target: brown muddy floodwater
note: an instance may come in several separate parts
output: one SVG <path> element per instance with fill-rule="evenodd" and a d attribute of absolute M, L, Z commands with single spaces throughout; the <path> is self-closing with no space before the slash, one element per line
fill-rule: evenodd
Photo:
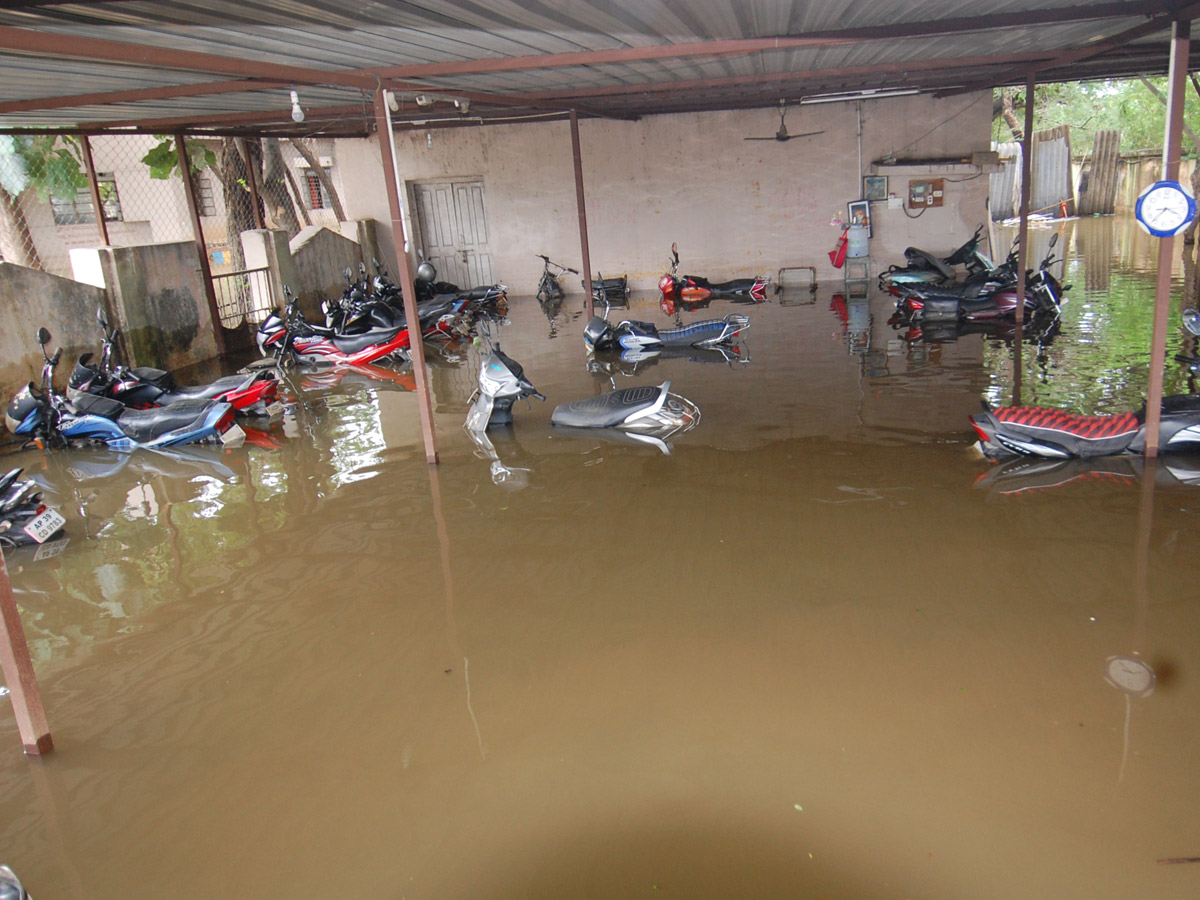
<path fill-rule="evenodd" d="M 499 341 L 551 402 L 517 407 L 511 434 L 494 436 L 500 486 L 461 428 L 478 369 L 478 347 L 433 367 L 442 465 L 426 467 L 406 379 L 309 379 L 270 445 L 192 456 L 10 453 L 3 462 L 37 473 L 68 520 L 69 542 L 56 557 L 7 556 L 57 750 L 43 761 L 24 758 L 10 712 L 0 715 L 0 855 L 39 900 L 244 897 L 473 898 L 1080 898 L 1185 898 L 1200 894 L 1200 864 L 1158 862 L 1200 856 L 1200 607 L 1195 598 L 1200 494 L 1161 465 L 1152 491 L 1129 462 L 1014 476 L 977 456 L 966 418 L 987 392 L 1004 391 L 1003 344 L 972 334 L 941 345 L 907 341 L 889 326 L 886 296 L 840 303 L 827 287 L 749 308 L 718 302 L 684 320 L 742 310 L 752 317 L 740 364 L 658 359 L 617 384 L 671 382 L 704 412 L 698 428 L 676 440 L 672 452 L 555 435 L 548 422 L 552 406 L 608 385 L 585 368 L 578 292 L 552 320 L 531 297 L 517 297 Z M 670 325 L 652 297 L 635 297 L 631 316 Z M 1070 366 L 1045 363 L 1033 382 L 1071 384 Z M 1068 321 L 1051 349 L 1087 343 Z M 1073 302 L 1087 306 L 1082 275 Z"/>

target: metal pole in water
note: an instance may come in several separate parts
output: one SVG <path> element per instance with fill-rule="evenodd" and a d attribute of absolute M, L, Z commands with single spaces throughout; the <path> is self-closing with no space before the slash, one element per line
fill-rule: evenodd
<path fill-rule="evenodd" d="M 577 205 L 582 255 L 583 281 L 587 314 L 589 318 L 593 315 L 592 274 L 590 259 L 584 187 L 582 169 L 580 140 L 577 113 L 573 108 L 570 113 L 570 121 L 577 199 Z"/>
<path fill-rule="evenodd" d="M 1028 254 L 1028 221 L 1030 205 L 1033 158 L 1034 95 L 1036 84 L 1036 75 L 1032 70 L 1027 77 L 1026 88 L 1024 129 L 1022 139 L 1022 168 L 1018 239 L 1017 284 L 1017 304 L 1014 314 L 1014 341 L 1013 406 L 1021 405 L 1022 375 L 1022 355 L 1024 308 L 1027 285 L 1026 273 Z"/>
<path fill-rule="evenodd" d="M 1147 392 L 1145 453 L 1146 457 L 1156 457 L 1159 451 L 1159 436 L 1170 299 L 1170 285 L 1174 240 L 1170 238 L 1159 238 L 1154 319 L 1151 351 L 1149 383 Z M 1173 23 L 1168 85 L 1167 109 L 1161 178 L 1176 181 L 1179 174 L 1185 87 L 1187 73 L 1190 39 L 1190 20 L 1177 20 Z"/>
<path fill-rule="evenodd" d="M 409 324 L 410 350 L 426 457 L 428 465 L 439 464 L 429 376 L 424 355 L 424 348 L 416 302 L 415 284 L 412 267 L 406 246 L 407 240 L 403 219 L 403 211 L 394 145 L 394 136 L 386 92 L 381 86 L 375 93 L 374 104 L 383 175 L 390 209 L 394 248 L 398 267 L 398 282 L 402 290 L 405 315 Z"/>
<path fill-rule="evenodd" d="M 38 756 L 51 752 L 53 745 L 29 651 L 5 563 L 0 555 L 0 667 L 7 684 L 25 754 Z"/>

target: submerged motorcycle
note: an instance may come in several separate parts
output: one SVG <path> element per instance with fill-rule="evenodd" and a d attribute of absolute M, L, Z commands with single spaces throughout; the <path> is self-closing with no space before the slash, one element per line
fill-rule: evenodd
<path fill-rule="evenodd" d="M 127 450 L 137 447 L 160 448 L 196 442 L 240 443 L 246 434 L 234 421 L 233 406 L 227 402 L 206 399 L 181 401 L 169 406 L 146 409 L 132 409 L 113 399 L 83 392 L 70 401 L 53 389 L 53 374 L 62 352 L 60 347 L 51 357 L 45 350 L 52 337 L 45 327 L 38 329 L 37 338 L 45 360 L 40 391 L 31 381 L 13 397 L 5 411 L 6 426 L 16 435 L 29 437 L 30 442 L 41 448 L 71 446 L 77 444 L 105 445 L 116 449 Z"/>
<path fill-rule="evenodd" d="M 938 257 L 916 247 L 908 247 L 904 252 L 906 264 L 902 266 L 893 265 L 879 276 L 880 287 L 886 290 L 891 284 L 931 285 L 954 281 L 957 277 L 956 265 L 965 267 L 968 279 L 995 268 L 991 260 L 980 251 L 979 246 L 984 227 L 981 223 L 976 229 L 973 236 L 946 257 Z"/>
<path fill-rule="evenodd" d="M 735 279 L 719 283 L 714 283 L 701 276 L 690 275 L 678 276 L 679 257 L 676 243 L 671 245 L 671 260 L 670 271 L 662 276 L 659 281 L 659 289 L 664 298 L 672 298 L 688 300 L 702 300 L 712 297 L 720 297 L 738 299 L 748 302 L 765 302 L 769 279 L 760 277 Z"/>
<path fill-rule="evenodd" d="M 61 514 L 45 504 L 42 492 L 34 481 L 21 479 L 22 469 L 16 467 L 0 478 L 0 547 L 9 548 L 31 543 L 41 544 L 61 533 L 66 523 Z"/>
<path fill-rule="evenodd" d="M 584 343 L 593 352 L 660 349 L 664 347 L 711 347 L 730 344 L 750 326 L 749 317 L 738 314 L 731 314 L 719 319 L 709 319 L 672 329 L 659 329 L 650 322 L 624 320 L 614 325 L 599 316 L 593 317 L 584 328 Z"/>
<path fill-rule="evenodd" d="M 357 365 L 388 359 L 407 361 L 410 344 L 410 335 L 406 324 L 402 323 L 388 328 L 375 328 L 356 334 L 342 334 L 333 329 L 313 325 L 307 322 L 298 308 L 296 297 L 285 287 L 288 304 L 282 313 L 277 308 L 261 323 L 256 333 L 256 341 L 263 356 L 304 364 Z M 444 309 L 435 300 L 435 307 L 427 311 L 421 322 L 423 334 L 430 336 L 436 333 L 450 337 L 456 334 L 457 313 L 451 308 Z"/>
<path fill-rule="evenodd" d="M 699 421 L 700 411 L 693 402 L 670 391 L 670 381 L 655 386 L 639 386 L 615 390 L 598 396 L 559 405 L 552 413 L 551 422 L 557 433 L 569 435 L 585 430 L 593 435 L 599 432 L 655 446 L 664 453 L 669 453 L 668 439 L 694 428 Z M 510 425 L 512 421 L 512 405 L 519 399 L 534 397 L 545 399 L 527 379 L 521 366 L 498 349 L 493 347 L 481 365 L 477 393 L 464 425 L 478 446 L 485 450 L 491 448 L 485 432 L 490 427 Z"/>
<path fill-rule="evenodd" d="M 18 878 L 8 866 L 0 864 L 0 899 L 5 900 L 31 900 Z"/>
<path fill-rule="evenodd" d="M 1057 317 L 1066 291 L 1070 289 L 1070 285 L 1062 285 L 1049 269 L 1056 261 L 1052 253 L 1058 237 L 1057 233 L 1051 237 L 1048 254 L 1027 278 L 1026 293 L 1023 302 L 1018 296 L 1016 286 L 1015 255 L 1011 255 L 1006 263 L 989 274 L 986 280 L 965 285 L 959 290 L 947 290 L 937 287 L 926 288 L 893 285 L 890 291 L 898 296 L 897 311 L 900 316 L 931 321 L 1015 319 L 1019 311 L 1023 318 L 1033 315 L 1046 315 Z"/>
<path fill-rule="evenodd" d="M 1063 459 L 1075 457 L 1082 458 L 1144 453 L 1146 442 L 1145 409 L 1111 415 L 1080 415 L 1053 408 L 1031 407 L 987 407 L 969 418 L 979 438 L 982 452 L 990 458 L 1023 455 Z M 1159 449 L 1165 452 L 1200 452 L 1200 394 L 1182 394 L 1163 397 L 1159 433 Z"/>
<path fill-rule="evenodd" d="M 114 351 L 119 331 L 115 326 L 110 327 L 101 308 L 96 315 L 103 335 L 100 358 L 95 364 L 91 352 L 80 356 L 68 380 L 67 395 L 70 400 L 78 400 L 84 393 L 115 399 L 130 408 L 142 409 L 166 406 L 185 400 L 218 400 L 230 403 L 237 415 L 276 417 L 282 413 L 282 405 L 278 400 L 278 383 L 274 373 L 268 370 L 225 376 L 205 385 L 180 385 L 171 373 L 152 367 L 127 367 L 114 361 Z"/>

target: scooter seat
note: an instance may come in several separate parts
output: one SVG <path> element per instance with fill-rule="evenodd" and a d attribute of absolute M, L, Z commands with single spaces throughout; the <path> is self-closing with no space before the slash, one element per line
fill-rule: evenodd
<path fill-rule="evenodd" d="M 331 341 L 341 353 L 348 355 L 359 352 L 371 346 L 391 342 L 405 327 L 398 327 L 389 329 L 368 331 L 358 335 L 333 337 Z"/>
<path fill-rule="evenodd" d="M 209 384 L 192 386 L 176 385 L 173 389 L 164 391 L 164 395 L 156 401 L 160 406 L 169 403 L 175 403 L 185 400 L 198 400 L 211 399 L 232 391 L 242 390 L 250 386 L 258 378 L 257 374 L 236 374 L 222 377 Z"/>
<path fill-rule="evenodd" d="M 749 321 L 745 316 L 731 317 L 699 321 L 680 328 L 663 330 L 658 330 L 658 337 L 665 346 L 686 346 L 710 342 L 720 337 L 730 325 L 740 326 L 739 330 L 748 327 Z M 731 341 L 735 335 L 731 333 L 727 336 Z"/>
<path fill-rule="evenodd" d="M 1109 415 L 1079 415 L 1052 408 L 1030 407 L 999 407 L 991 411 L 994 418 L 1003 423 L 1067 434 L 1089 440 L 1099 440 L 1133 435 L 1142 426 L 1141 416 L 1131 412 Z"/>
<path fill-rule="evenodd" d="M 613 391 L 597 396 L 560 405 L 552 412 L 551 423 L 555 425 L 592 428 L 612 427 L 621 424 L 632 414 L 656 404 L 661 396 L 668 391 L 670 381 L 657 386 L 637 386 Z"/>
<path fill-rule="evenodd" d="M 168 406 L 145 409 L 132 409 L 115 400 L 90 394 L 82 394 L 72 403 L 80 415 L 93 415 L 106 418 L 116 423 L 127 436 L 140 443 L 144 443 L 169 431 L 189 425 L 200 419 L 215 406 L 230 409 L 230 405 L 206 399 L 183 400 Z"/>

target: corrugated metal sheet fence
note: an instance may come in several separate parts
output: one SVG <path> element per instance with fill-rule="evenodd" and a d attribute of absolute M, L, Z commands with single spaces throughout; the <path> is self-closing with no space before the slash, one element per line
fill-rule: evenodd
<path fill-rule="evenodd" d="M 1065 208 L 1068 215 L 1074 214 L 1075 202 L 1069 130 L 1067 126 L 1034 133 L 1031 190 L 1031 213 L 1059 216 Z M 999 220 L 1016 217 L 1019 213 L 1021 182 L 1021 144 L 1014 142 L 995 144 L 1005 170 L 990 176 L 990 202 L 992 218 Z"/>

